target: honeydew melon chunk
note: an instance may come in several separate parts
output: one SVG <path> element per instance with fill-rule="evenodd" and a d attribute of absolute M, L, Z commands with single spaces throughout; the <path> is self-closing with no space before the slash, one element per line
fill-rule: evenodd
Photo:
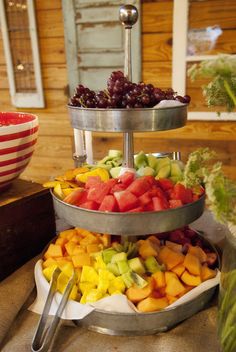
<path fill-rule="evenodd" d="M 142 151 L 140 152 L 136 155 L 134 159 L 134 163 L 136 167 L 137 168 L 139 169 L 140 168 L 148 165 L 148 160 L 146 154 Z"/>
<path fill-rule="evenodd" d="M 107 269 L 108 270 L 116 276 L 119 276 L 120 274 L 118 267 L 119 266 L 115 263 L 108 263 L 106 267 Z"/>
<path fill-rule="evenodd" d="M 130 271 L 130 266 L 129 268 L 128 261 L 126 260 L 121 260 L 117 262 L 118 269 L 120 273 L 120 275 L 121 275 L 129 271 Z"/>
<path fill-rule="evenodd" d="M 128 259 L 128 263 L 130 268 L 131 269 L 138 274 L 142 275 L 143 274 L 147 271 L 146 270 L 142 262 L 139 257 L 134 257 L 136 258 L 133 258 L 129 260 Z"/>
<path fill-rule="evenodd" d="M 127 253 L 123 252 L 119 252 L 121 253 L 116 253 L 111 259 L 111 263 L 118 263 L 120 261 L 127 261 Z"/>
<path fill-rule="evenodd" d="M 134 281 L 131 275 L 131 271 L 127 271 L 127 272 L 121 275 L 122 278 L 126 287 L 129 288 L 134 284 Z"/>
<path fill-rule="evenodd" d="M 169 165 L 165 165 L 167 166 L 164 166 L 160 169 L 159 170 L 156 176 L 157 179 L 162 178 L 168 178 L 170 175 L 171 170 L 171 166 Z"/>
<path fill-rule="evenodd" d="M 112 257 L 116 254 L 117 254 L 117 251 L 115 249 L 111 248 L 108 248 L 102 251 L 102 258 L 105 264 L 109 264 L 107 263 L 111 262 Z"/>
<path fill-rule="evenodd" d="M 133 272 L 131 272 L 131 275 L 135 283 L 138 287 L 143 288 L 147 286 L 148 284 L 148 282 L 139 275 L 137 273 Z"/>
<path fill-rule="evenodd" d="M 115 150 L 111 149 L 110 151 L 109 149 L 108 155 L 109 157 L 114 158 L 122 158 L 123 154 L 122 156 L 122 151 L 118 150 Z"/>
<path fill-rule="evenodd" d="M 182 173 L 183 169 L 178 161 L 173 160 L 171 163 L 171 176 L 173 176 L 182 177 Z"/>
<path fill-rule="evenodd" d="M 157 261 L 154 256 L 150 256 L 144 261 L 146 262 L 144 262 L 148 272 L 154 273 L 158 271 L 161 271 L 161 267 Z"/>
<path fill-rule="evenodd" d="M 154 169 L 156 169 L 158 162 L 157 158 L 153 155 L 151 154 L 150 153 L 147 157 L 148 162 L 148 166 Z"/>
<path fill-rule="evenodd" d="M 157 173 L 158 173 L 160 169 L 166 166 L 172 167 L 171 166 L 171 161 L 169 157 L 159 157 L 161 158 L 157 158 L 157 162 L 156 169 L 155 169 Z"/>
<path fill-rule="evenodd" d="M 109 171 L 112 178 L 117 178 L 120 174 L 122 167 L 120 166 L 116 167 L 112 167 Z"/>
<path fill-rule="evenodd" d="M 149 175 L 154 176 L 155 174 L 155 170 L 149 166 L 144 166 L 146 167 L 142 167 L 138 169 L 137 174 L 140 176 L 147 176 Z"/>

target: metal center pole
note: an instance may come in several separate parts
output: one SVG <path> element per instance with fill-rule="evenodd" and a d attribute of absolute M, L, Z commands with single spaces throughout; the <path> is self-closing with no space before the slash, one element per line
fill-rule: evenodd
<path fill-rule="evenodd" d="M 125 49 L 124 70 L 124 74 L 131 82 L 132 78 L 131 55 L 131 30 L 133 25 L 137 22 L 138 16 L 138 12 L 136 7 L 132 5 L 125 5 L 120 8 L 119 17 L 121 22 L 125 28 Z M 123 167 L 134 168 L 134 161 L 133 154 L 134 156 L 133 136 L 133 132 L 124 132 L 123 135 Z"/>

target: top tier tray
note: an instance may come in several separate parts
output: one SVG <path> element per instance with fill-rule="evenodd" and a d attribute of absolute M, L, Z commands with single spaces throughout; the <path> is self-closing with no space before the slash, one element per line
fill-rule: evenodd
<path fill-rule="evenodd" d="M 175 129 L 183 127 L 186 123 L 187 119 L 187 104 L 174 107 L 165 107 L 156 109 L 152 108 L 138 109 L 92 109 L 69 106 L 68 107 L 72 127 L 76 129 L 90 131 L 113 132 L 142 132 L 161 131 Z"/>

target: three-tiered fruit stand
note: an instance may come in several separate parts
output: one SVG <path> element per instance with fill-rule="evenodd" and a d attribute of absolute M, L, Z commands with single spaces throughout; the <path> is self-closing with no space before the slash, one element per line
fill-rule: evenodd
<path fill-rule="evenodd" d="M 200 217 L 204 209 L 204 197 L 190 204 L 178 208 L 155 212 L 157 211 L 134 213 L 103 212 L 83 209 L 66 203 L 59 199 L 52 193 L 55 211 L 58 216 L 73 226 L 87 229 L 91 231 L 116 235 L 129 236 L 145 235 L 169 231 L 185 226 Z M 123 145 L 124 167 L 133 168 L 133 132 L 145 132 L 169 130 L 183 127 L 187 119 L 187 104 L 174 107 L 163 108 L 127 109 L 92 109 L 68 106 L 72 127 L 76 129 L 88 131 L 117 132 L 123 132 Z M 179 306 L 152 313 L 115 313 L 97 309 L 81 321 L 76 321 L 77 326 L 81 324 L 87 326 L 92 330 L 113 335 L 146 335 L 168 330 L 179 322 L 191 316 L 201 309 L 211 298 L 214 292 L 213 287 L 192 300 Z M 131 68 L 130 31 L 138 16 L 136 7 L 129 5 L 120 8 L 120 20 L 124 24 L 126 33 L 125 58 L 125 74 L 131 80 Z M 214 247 L 207 242 L 208 247 L 215 251 Z"/>

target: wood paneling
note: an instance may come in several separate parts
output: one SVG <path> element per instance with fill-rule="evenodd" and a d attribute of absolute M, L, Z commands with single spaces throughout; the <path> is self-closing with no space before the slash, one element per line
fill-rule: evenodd
<path fill-rule="evenodd" d="M 144 62 L 151 61 L 171 61 L 172 59 L 172 33 L 143 33 L 142 40 L 142 57 Z"/>
<path fill-rule="evenodd" d="M 171 87 L 171 62 L 169 61 L 159 61 L 157 62 L 143 62 L 143 81 L 146 82 L 154 84 L 157 87 L 163 88 L 167 88 Z"/>
<path fill-rule="evenodd" d="M 236 1 L 228 0 L 217 0 L 213 1 L 209 0 L 203 1 L 194 1 L 190 3 L 189 14 L 189 28 L 205 28 L 209 26 L 213 26 L 217 25 L 224 29 L 228 29 L 235 28 Z"/>
<path fill-rule="evenodd" d="M 158 33 L 167 32 L 172 32 L 172 17 L 173 5 L 173 1 L 166 1 L 164 0 L 162 1 L 146 3 L 143 3 L 142 8 L 142 31 L 145 33 L 155 33 L 160 32 Z"/>

